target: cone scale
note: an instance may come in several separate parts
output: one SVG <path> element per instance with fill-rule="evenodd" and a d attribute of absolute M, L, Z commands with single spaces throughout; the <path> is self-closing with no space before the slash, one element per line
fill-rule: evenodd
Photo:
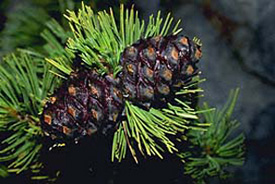
<path fill-rule="evenodd" d="M 68 80 L 59 88 L 58 88 L 44 107 L 41 119 L 42 128 L 45 134 L 54 139 L 58 138 L 79 140 L 81 137 L 93 135 L 96 131 L 104 132 L 108 126 L 112 128 L 119 123 L 123 113 L 124 103 L 127 100 L 141 107 L 148 109 L 153 106 L 157 107 L 162 103 L 167 103 L 171 97 L 198 73 L 198 69 L 196 65 L 201 56 L 201 49 L 199 45 L 195 43 L 186 36 L 158 36 L 145 39 L 141 39 L 125 49 L 121 55 L 120 62 L 122 69 L 115 79 L 111 74 L 107 75 L 101 76 L 94 70 L 90 70 L 81 68 L 71 73 Z"/>

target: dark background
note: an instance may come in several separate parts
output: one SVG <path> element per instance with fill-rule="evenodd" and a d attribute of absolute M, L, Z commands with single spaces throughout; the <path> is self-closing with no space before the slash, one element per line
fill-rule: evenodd
<path fill-rule="evenodd" d="M 234 176 L 226 181 L 226 183 L 238 183 L 249 184 L 275 183 L 275 153 L 274 149 L 275 133 L 274 125 L 275 111 L 275 32 L 274 18 L 275 14 L 275 1 L 271 0 L 158 0 L 145 1 L 139 0 L 134 2 L 142 13 L 143 17 L 147 18 L 151 13 L 155 13 L 160 9 L 165 12 L 171 12 L 176 19 L 182 19 L 181 27 L 184 29 L 184 33 L 190 36 L 198 36 L 203 42 L 203 58 L 199 64 L 202 71 L 202 76 L 208 80 L 202 84 L 205 97 L 201 99 L 216 107 L 221 107 L 226 100 L 230 89 L 240 88 L 240 95 L 234 115 L 241 123 L 241 129 L 245 132 L 247 139 L 247 152 L 245 165 L 234 170 Z M 188 179 L 180 176 L 182 169 L 174 158 L 170 158 L 169 163 L 160 161 L 158 159 L 135 166 L 129 161 L 119 166 L 107 163 L 102 159 L 102 154 L 95 154 L 93 150 L 87 150 L 83 147 L 76 146 L 68 149 L 64 152 L 58 150 L 54 157 L 56 165 L 63 163 L 67 169 L 61 183 L 71 183 L 76 177 L 80 179 L 74 182 L 82 183 L 89 181 L 100 183 L 106 180 L 110 183 L 166 183 L 173 180 L 174 183 L 185 183 Z M 7 15 L 18 11 L 18 7 L 24 4 L 30 5 L 31 0 L 17 1 L 2 1 L 0 3 L 0 25 L 1 35 L 0 53 L 4 54 L 13 50 L 13 46 L 4 34 L 8 20 Z M 50 14 L 60 20 L 60 16 L 54 8 L 49 8 Z M 100 9 L 113 3 L 103 1 L 96 8 Z M 100 145 L 96 145 L 99 153 L 107 152 Z M 210 183 L 225 183 L 214 179 Z M 93 169 L 92 165 L 98 165 L 99 171 Z M 39 38 L 32 43 L 39 46 Z M 24 47 L 28 43 L 21 43 L 20 47 Z M 8 184 L 12 179 L 2 181 Z M 82 163 L 86 163 L 85 167 L 81 168 Z M 107 180 L 108 177 L 116 179 Z M 113 171 L 107 170 L 112 167 Z M 83 150 L 83 155 L 79 154 Z"/>

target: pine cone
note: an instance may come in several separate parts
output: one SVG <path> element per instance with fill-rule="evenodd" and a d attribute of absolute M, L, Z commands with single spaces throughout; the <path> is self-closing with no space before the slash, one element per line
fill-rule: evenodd
<path fill-rule="evenodd" d="M 77 140 L 86 135 L 90 135 L 99 130 L 104 131 L 109 126 L 114 127 L 123 112 L 125 99 L 140 106 L 148 108 L 153 105 L 158 106 L 165 104 L 173 97 L 175 92 L 192 79 L 198 70 L 196 64 L 201 56 L 201 51 L 199 46 L 186 37 L 182 36 L 170 36 L 164 37 L 159 36 L 146 39 L 142 39 L 125 49 L 121 56 L 120 63 L 123 69 L 115 80 L 111 75 L 99 76 L 96 71 L 86 69 L 83 67 L 72 73 L 69 78 L 54 94 L 46 104 L 44 108 L 41 120 L 43 129 L 45 133 L 53 138 L 70 138 Z"/>
<path fill-rule="evenodd" d="M 191 80 L 191 79 L 198 71 L 196 64 L 201 56 L 201 51 L 199 46 L 184 36 L 171 36 L 163 37 L 159 36 L 143 40 L 143 38 L 124 50 L 121 59 L 121 64 L 123 68 L 121 75 L 124 97 L 140 106 L 150 107 L 154 101 L 158 106 L 160 102 L 165 104 L 169 99 L 174 97 L 174 93 Z"/>
<path fill-rule="evenodd" d="M 46 135 L 50 135 L 52 139 L 61 138 L 72 138 L 76 140 L 86 135 L 91 135 L 99 129 L 105 128 L 109 125 L 115 124 L 119 115 L 121 115 L 123 108 L 123 101 L 119 82 L 110 75 L 105 75 L 104 77 L 100 77 L 95 71 L 91 71 L 83 68 L 81 70 L 71 73 L 70 77 L 54 94 L 46 104 L 43 112 L 42 127 Z"/>

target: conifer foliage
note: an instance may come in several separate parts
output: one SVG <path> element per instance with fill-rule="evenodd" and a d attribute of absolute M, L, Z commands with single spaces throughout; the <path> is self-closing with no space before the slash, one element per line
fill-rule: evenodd
<path fill-rule="evenodd" d="M 201 81 L 197 64 L 202 55 L 202 44 L 198 38 L 191 39 L 180 34 L 179 21 L 175 23 L 169 13 L 163 20 L 159 11 L 156 17 L 150 15 L 148 24 L 139 18 L 138 12 L 133 9 L 125 9 L 122 4 L 118 15 L 114 15 L 113 10 L 95 12 L 83 3 L 77 13 L 69 10 L 65 16 L 69 23 L 70 31 L 65 31 L 55 19 L 46 23 L 46 28 L 41 34 L 46 42 L 41 53 L 28 49 L 23 49 L 6 57 L 0 68 L 0 131 L 5 133 L 2 139 L 2 144 L 0 152 L 0 177 L 13 172 L 20 173 L 27 170 L 32 170 L 36 175 L 43 166 L 39 159 L 39 153 L 43 146 L 43 141 L 48 137 L 59 142 L 55 146 L 81 142 L 81 138 L 98 134 L 108 134 L 113 136 L 112 152 L 109 159 L 120 162 L 125 158 L 128 150 L 137 164 L 140 156 L 157 156 L 163 160 L 163 152 L 175 153 L 187 162 L 186 167 L 186 173 L 198 176 L 197 166 L 193 168 L 192 159 L 187 156 L 189 148 L 182 150 L 177 147 L 179 141 L 186 141 L 195 146 L 201 147 L 193 141 L 202 138 L 193 136 L 196 132 L 208 132 L 210 122 L 205 123 L 200 120 L 200 114 L 208 114 L 208 118 L 213 116 L 213 109 L 207 108 L 201 110 L 193 107 L 193 100 L 202 90 L 198 86 Z M 242 158 L 243 148 L 225 147 L 239 154 L 227 154 L 226 159 Z M 48 179 L 48 176 L 41 176 L 37 175 L 32 179 Z M 215 135 L 203 134 L 210 140 L 215 139 Z M 243 139 L 237 139 L 238 146 L 243 144 Z M 220 131 L 226 133 L 223 142 L 231 131 Z M 222 166 L 217 168 L 216 176 L 221 170 Z M 219 127 L 223 130 L 228 127 L 224 125 Z"/>

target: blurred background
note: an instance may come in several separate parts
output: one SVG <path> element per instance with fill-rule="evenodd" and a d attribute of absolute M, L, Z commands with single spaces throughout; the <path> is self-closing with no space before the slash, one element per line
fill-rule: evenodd
<path fill-rule="evenodd" d="M 275 183 L 275 152 L 273 148 L 275 144 L 275 63 L 275 26 L 274 22 L 275 10 L 275 0 L 232 0 L 228 1 L 220 0 L 153 0 L 149 1 L 139 0 L 107 1 L 101 0 L 86 0 L 85 3 L 98 10 L 106 9 L 112 6 L 118 7 L 121 2 L 129 6 L 133 4 L 141 12 L 141 16 L 147 20 L 148 16 L 160 10 L 166 13 L 171 12 L 174 17 L 182 20 L 181 26 L 189 37 L 195 36 L 200 38 L 203 44 L 203 58 L 199 64 L 202 71 L 202 76 L 208 80 L 201 85 L 205 92 L 201 101 L 207 101 L 211 106 L 220 107 L 225 103 L 230 89 L 240 88 L 240 94 L 234 116 L 241 122 L 241 128 L 245 133 L 247 137 L 246 143 L 247 147 L 246 161 L 244 166 L 234 170 L 234 176 L 226 181 L 226 183 L 260 184 L 265 183 Z M 66 27 L 66 22 L 62 15 L 66 9 L 77 9 L 82 1 L 64 0 L 0 0 L 0 57 L 19 48 L 27 48 L 31 47 L 40 50 L 43 44 L 40 34 L 45 27 L 44 23 L 53 17 Z M 214 180 L 210 183 L 220 183 Z"/>

